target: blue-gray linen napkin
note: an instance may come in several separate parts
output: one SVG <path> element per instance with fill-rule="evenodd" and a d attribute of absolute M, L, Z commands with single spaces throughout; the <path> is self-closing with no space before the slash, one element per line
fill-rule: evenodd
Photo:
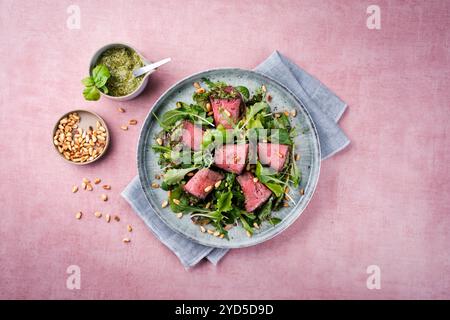
<path fill-rule="evenodd" d="M 337 123 L 347 107 L 345 103 L 318 80 L 295 64 L 276 50 L 262 63 L 253 70 L 277 80 L 293 92 L 308 110 L 316 126 L 319 136 L 322 160 L 331 156 L 345 148 L 351 142 L 340 128 Z M 134 210 L 144 221 L 157 238 L 177 256 L 185 268 L 193 267 L 205 257 L 215 266 L 223 256 L 227 253 L 227 249 L 214 248 L 198 244 L 169 228 L 154 212 L 149 205 L 141 186 L 139 178 L 135 177 L 121 194 L 127 200 Z"/>

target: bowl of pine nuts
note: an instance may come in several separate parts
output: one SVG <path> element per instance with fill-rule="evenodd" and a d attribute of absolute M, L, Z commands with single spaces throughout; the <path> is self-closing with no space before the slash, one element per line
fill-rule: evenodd
<path fill-rule="evenodd" d="M 60 118 L 53 129 L 53 144 L 57 153 L 66 161 L 78 165 L 82 165 L 89 164 L 98 160 L 104 155 L 109 145 L 109 132 L 105 121 L 97 114 L 93 112 L 85 110 L 75 110 L 67 113 Z"/>

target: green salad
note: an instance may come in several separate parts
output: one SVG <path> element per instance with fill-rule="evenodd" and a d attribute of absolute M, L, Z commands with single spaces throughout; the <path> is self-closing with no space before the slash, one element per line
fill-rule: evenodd
<path fill-rule="evenodd" d="M 158 162 L 162 172 L 156 176 L 152 188 L 160 187 L 168 192 L 168 199 L 162 203 L 162 207 L 168 206 L 180 218 L 188 214 L 193 222 L 199 226 L 199 230 L 221 238 L 229 239 L 228 232 L 232 227 L 241 226 L 249 237 L 265 223 L 276 225 L 282 220 L 275 215 L 277 210 L 294 204 L 291 193 L 298 188 L 301 180 L 301 173 L 297 164 L 301 156 L 295 152 L 294 139 L 298 132 L 291 122 L 291 118 L 296 116 L 296 111 L 273 112 L 270 105 L 272 98 L 263 84 L 252 92 L 244 86 L 235 86 L 222 82 L 213 82 L 208 79 L 202 79 L 202 84 L 194 83 L 192 102 L 178 101 L 174 108 L 159 116 L 154 115 L 162 129 L 156 136 L 152 149 L 159 154 Z"/>

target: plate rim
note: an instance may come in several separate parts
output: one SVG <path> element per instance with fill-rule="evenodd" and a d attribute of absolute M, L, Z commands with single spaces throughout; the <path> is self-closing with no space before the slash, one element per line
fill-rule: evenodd
<path fill-rule="evenodd" d="M 159 219 L 174 232 L 198 244 L 212 248 L 231 249 L 241 248 L 254 246 L 272 239 L 283 232 L 295 222 L 303 213 L 309 204 L 313 197 L 317 188 L 320 176 L 321 168 L 321 150 L 319 137 L 316 126 L 310 114 L 302 100 L 283 84 L 268 75 L 251 70 L 233 67 L 221 67 L 203 70 L 189 75 L 177 81 L 162 93 L 152 105 L 143 122 L 139 135 L 136 151 L 136 161 L 138 172 L 139 181 L 143 192 L 148 203 Z M 196 78 L 205 73 L 214 72 L 219 72 L 222 71 L 232 71 L 252 73 L 274 82 L 285 90 L 293 99 L 297 101 L 309 119 L 315 139 L 317 143 L 317 150 L 318 162 L 315 182 L 312 188 L 310 196 L 305 201 L 303 208 L 298 214 L 291 218 L 289 222 L 279 226 L 276 232 L 271 233 L 259 238 L 251 243 L 247 243 L 234 245 L 229 241 L 223 245 L 212 245 L 182 232 L 174 228 L 162 217 L 160 212 L 154 207 L 144 186 L 143 168 L 141 167 L 145 137 L 144 131 L 154 119 L 152 117 L 154 107 L 160 103 L 166 96 L 180 84 L 192 78 Z"/>

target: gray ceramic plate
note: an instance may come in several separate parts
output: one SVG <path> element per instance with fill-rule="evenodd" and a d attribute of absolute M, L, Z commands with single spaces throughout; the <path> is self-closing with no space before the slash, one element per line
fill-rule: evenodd
<path fill-rule="evenodd" d="M 167 192 L 160 189 L 151 189 L 151 183 L 155 181 L 154 177 L 161 172 L 158 162 L 159 155 L 152 150 L 151 145 L 155 144 L 155 136 L 161 129 L 150 111 L 142 128 L 138 145 L 137 160 L 139 176 L 146 197 L 156 213 L 170 228 L 196 242 L 208 246 L 224 248 L 235 248 L 251 246 L 270 239 L 279 234 L 294 222 L 301 214 L 311 199 L 318 181 L 320 166 L 320 152 L 318 136 L 314 125 L 307 111 L 299 100 L 286 88 L 275 80 L 255 72 L 241 69 L 216 69 L 198 73 L 181 80 L 165 92 L 156 102 L 151 110 L 159 117 L 165 112 L 174 108 L 177 101 L 191 102 L 194 90 L 193 82 L 200 82 L 203 77 L 209 78 L 213 81 L 224 81 L 235 86 L 239 85 L 246 86 L 252 93 L 257 88 L 264 84 L 272 97 L 271 106 L 273 111 L 280 110 L 297 110 L 297 116 L 290 121 L 299 128 L 300 135 L 296 139 L 295 144 L 296 152 L 301 155 L 298 165 L 302 173 L 302 180 L 298 190 L 292 190 L 290 193 L 296 203 L 275 212 L 273 215 L 283 220 L 275 226 L 265 223 L 254 234 L 251 238 L 247 237 L 245 230 L 240 226 L 233 228 L 229 231 L 230 240 L 222 239 L 200 232 L 199 227 L 192 223 L 189 215 L 185 215 L 182 219 L 178 219 L 169 207 L 162 209 L 161 204 L 167 197 Z M 300 194 L 299 189 L 304 189 L 304 195 Z"/>

